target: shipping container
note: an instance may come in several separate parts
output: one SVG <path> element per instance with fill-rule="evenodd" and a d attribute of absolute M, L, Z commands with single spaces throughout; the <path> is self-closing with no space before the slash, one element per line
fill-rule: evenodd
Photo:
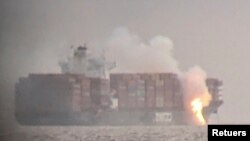
<path fill-rule="evenodd" d="M 101 78 L 87 77 L 83 75 L 69 74 L 30 74 L 28 77 L 20 78 L 15 87 L 16 91 L 15 101 L 16 107 L 16 115 L 17 119 L 27 119 L 28 116 L 37 122 L 44 121 L 40 119 L 49 117 L 56 121 L 61 118 L 65 120 L 79 124 L 87 124 L 100 123 L 100 121 L 108 119 L 113 119 L 115 124 L 133 124 L 137 122 L 166 124 L 175 123 L 187 122 L 189 118 L 190 113 L 186 114 L 184 106 L 183 93 L 181 83 L 176 74 L 168 73 L 135 73 L 133 74 L 123 73 L 117 74 L 110 74 L 110 80 Z M 216 113 L 218 108 L 223 102 L 219 97 L 220 95 L 220 87 L 223 83 L 216 79 L 210 78 L 206 81 L 208 89 L 212 96 L 212 100 L 209 106 L 204 109 L 206 118 L 210 113 Z M 133 115 L 133 119 L 126 119 L 132 115 Z M 28 123 L 30 120 L 26 120 Z"/>
<path fill-rule="evenodd" d="M 94 105 L 101 106 L 101 95 L 105 95 L 108 96 L 109 92 L 109 81 L 104 79 L 96 78 L 88 78 L 83 75 L 75 75 L 67 74 L 69 75 L 59 74 L 31 74 L 26 78 L 22 78 L 18 84 L 17 82 L 16 89 L 16 96 L 17 94 L 16 103 L 18 104 L 25 99 L 33 99 L 33 101 L 27 101 L 27 103 L 22 103 L 19 111 L 21 111 L 21 108 L 25 108 L 26 111 L 42 113 L 51 113 L 74 112 L 80 112 L 90 108 Z M 26 81 L 30 83 L 24 83 L 23 81 Z"/>
<path fill-rule="evenodd" d="M 89 96 L 85 96 L 85 95 L 81 97 L 81 110 L 82 112 L 90 110 L 92 105 L 91 97 Z"/>
<path fill-rule="evenodd" d="M 177 74 L 173 73 L 110 73 L 109 79 L 105 79 L 106 70 L 111 68 L 110 63 L 103 58 L 89 57 L 86 46 L 79 46 L 68 60 L 60 62 L 62 73 L 58 74 L 30 74 L 26 77 L 21 77 L 15 86 L 15 116 L 19 123 L 30 124 L 56 124 L 60 125 L 64 124 L 87 125 L 126 125 L 145 124 L 149 125 L 156 124 L 167 124 L 178 123 L 176 124 L 189 123 L 190 117 L 194 114 L 184 108 L 183 90 Z M 203 113 L 206 119 L 212 113 L 216 113 L 219 107 L 223 102 L 221 98 L 221 89 L 222 81 L 214 78 L 208 78 L 206 82 L 208 90 L 212 97 L 210 104 L 204 108 Z"/>
<path fill-rule="evenodd" d="M 81 102 L 82 98 L 81 89 L 79 88 L 77 88 L 73 86 L 72 95 L 72 108 L 73 112 L 81 112 L 81 104 L 82 106 Z"/>
<path fill-rule="evenodd" d="M 119 109 L 123 109 L 127 107 L 128 103 L 128 94 L 127 87 L 126 83 L 125 83 L 121 81 L 122 82 L 118 82 L 117 90 L 118 96 L 118 107 Z"/>
<path fill-rule="evenodd" d="M 175 94 L 182 95 L 181 91 L 177 90 L 178 88 L 179 90 L 179 80 L 176 74 L 170 73 L 152 73 L 154 74 L 145 73 L 125 74 L 121 73 L 119 74 L 111 74 L 110 76 L 111 88 L 116 90 L 117 92 L 117 86 L 120 82 L 125 83 L 126 83 L 127 95 L 127 97 L 123 99 L 119 98 L 120 103 L 124 103 L 121 105 L 127 105 L 127 107 L 131 107 L 140 108 L 144 107 L 142 105 L 151 109 L 164 108 L 162 107 L 168 108 L 172 108 L 174 107 L 174 103 L 179 103 L 183 100 L 182 99 L 178 99 L 183 97 L 179 96 L 178 95 L 176 99 Z M 139 100 L 139 98 L 143 99 L 144 100 Z M 112 86 L 112 84 L 114 85 L 116 86 Z"/>
<path fill-rule="evenodd" d="M 155 106 L 155 85 L 153 80 L 146 80 L 146 106 L 149 108 L 154 108 Z"/>

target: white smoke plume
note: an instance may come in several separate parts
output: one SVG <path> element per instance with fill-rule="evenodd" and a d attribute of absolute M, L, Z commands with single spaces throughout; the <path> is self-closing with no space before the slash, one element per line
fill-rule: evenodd
<path fill-rule="evenodd" d="M 147 42 L 143 42 L 141 38 L 134 34 L 129 32 L 126 28 L 120 27 L 115 30 L 111 36 L 108 42 L 108 49 L 106 53 L 108 58 L 108 59 L 115 60 L 117 65 L 113 71 L 116 72 L 174 72 L 178 73 L 180 72 L 178 68 L 178 63 L 173 56 L 172 52 L 173 48 L 173 42 L 167 37 L 161 36 L 157 36 L 153 38 Z"/>
<path fill-rule="evenodd" d="M 187 102 L 188 102 L 186 106 L 189 107 L 190 105 L 190 103 L 189 102 L 195 98 L 199 98 L 202 101 L 203 107 L 208 106 L 211 99 L 211 95 L 209 94 L 208 89 L 206 83 L 207 75 L 205 71 L 200 67 L 199 66 L 195 66 L 187 71 L 188 72 L 185 72 L 182 78 L 185 100 Z"/>
<path fill-rule="evenodd" d="M 155 73 L 160 72 L 172 72 L 178 74 L 181 81 L 183 85 L 185 97 L 185 102 L 189 104 L 190 103 L 193 98 L 199 98 L 202 100 L 203 106 L 207 106 L 210 102 L 211 98 L 206 85 L 206 80 L 207 76 L 205 71 L 201 67 L 197 66 L 191 68 L 186 72 L 179 69 L 178 65 L 178 61 L 174 58 L 173 53 L 173 42 L 168 37 L 162 36 L 157 36 L 153 38 L 147 42 L 143 42 L 142 39 L 135 34 L 131 33 L 127 28 L 121 27 L 115 30 L 111 36 L 108 41 L 108 49 L 106 53 L 108 59 L 115 60 L 117 65 L 113 72 L 151 72 Z M 191 106 L 187 105 L 185 106 Z"/>

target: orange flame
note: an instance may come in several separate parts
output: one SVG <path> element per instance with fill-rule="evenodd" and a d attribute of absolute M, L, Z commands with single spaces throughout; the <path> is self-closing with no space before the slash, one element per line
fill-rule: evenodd
<path fill-rule="evenodd" d="M 203 104 L 200 98 L 195 98 L 195 99 L 191 101 L 192 111 L 195 115 L 199 121 L 201 125 L 205 125 L 206 123 L 206 121 L 203 116 L 202 112 L 203 108 Z"/>

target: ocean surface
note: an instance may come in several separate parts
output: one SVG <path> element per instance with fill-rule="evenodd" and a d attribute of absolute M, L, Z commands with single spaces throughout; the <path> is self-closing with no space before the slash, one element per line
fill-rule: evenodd
<path fill-rule="evenodd" d="M 185 126 L 122 126 L 116 127 L 104 126 L 100 127 L 92 126 L 94 127 L 74 126 L 20 126 L 17 130 L 7 134 L 1 136 L 0 140 L 3 141 L 207 141 L 207 127 Z"/>

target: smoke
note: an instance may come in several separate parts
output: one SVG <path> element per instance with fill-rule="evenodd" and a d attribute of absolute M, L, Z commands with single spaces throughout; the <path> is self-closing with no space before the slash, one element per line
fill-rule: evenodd
<path fill-rule="evenodd" d="M 149 40 L 149 42 L 143 42 L 141 38 L 134 34 L 130 32 L 125 27 L 120 27 L 115 30 L 112 34 L 108 41 L 108 49 L 106 53 L 108 59 L 115 60 L 117 65 L 113 72 L 174 72 L 179 73 L 178 63 L 173 56 L 172 49 L 173 51 L 173 42 L 167 37 L 161 36 L 157 36 Z"/>
<path fill-rule="evenodd" d="M 185 72 L 182 78 L 182 80 L 185 97 L 186 106 L 189 107 L 190 107 L 190 103 L 194 98 L 198 98 L 202 101 L 203 107 L 208 106 L 211 99 L 211 95 L 209 94 L 208 89 L 206 83 L 207 75 L 205 71 L 200 67 L 199 66 L 195 66 L 187 71 L 188 72 Z"/>
<path fill-rule="evenodd" d="M 178 66 L 178 61 L 174 58 L 173 53 L 173 43 L 170 38 L 163 36 L 156 36 L 151 39 L 147 42 L 143 42 L 141 38 L 135 34 L 130 32 L 127 28 L 122 27 L 115 29 L 108 41 L 108 48 L 106 53 L 108 59 L 115 60 L 117 65 L 113 72 L 151 72 L 155 73 L 160 72 L 172 72 L 178 74 L 180 79 L 182 83 L 185 96 L 186 108 L 189 108 L 192 99 L 196 98 L 200 98 L 202 102 L 203 107 L 208 105 L 211 99 L 211 97 L 208 91 L 206 84 L 206 80 L 207 76 L 205 71 L 201 67 L 197 66 L 191 68 L 187 71 L 181 71 Z"/>

